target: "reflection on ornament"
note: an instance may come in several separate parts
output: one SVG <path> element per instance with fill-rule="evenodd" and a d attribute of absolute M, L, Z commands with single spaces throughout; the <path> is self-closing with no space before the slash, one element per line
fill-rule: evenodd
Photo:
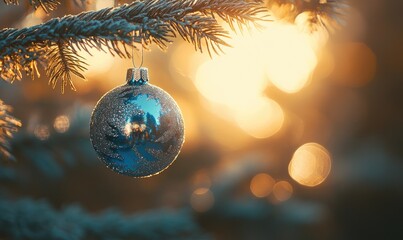
<path fill-rule="evenodd" d="M 90 129 L 90 134 L 93 146 L 101 160 L 110 168 L 119 173 L 135 177 L 148 177 L 159 173 L 168 167 L 176 158 L 184 142 L 184 124 L 182 115 L 179 108 L 171 96 L 161 89 L 148 83 L 148 74 L 146 68 L 134 68 L 128 70 L 127 83 L 112 90 L 103 96 L 97 104 L 92 115 Z"/>

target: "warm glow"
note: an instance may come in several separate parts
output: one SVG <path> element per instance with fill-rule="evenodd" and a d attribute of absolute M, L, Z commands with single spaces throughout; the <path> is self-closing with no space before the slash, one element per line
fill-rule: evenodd
<path fill-rule="evenodd" d="M 269 175 L 264 173 L 260 173 L 262 174 L 258 174 L 252 178 L 250 185 L 250 189 L 253 194 L 255 196 L 260 198 L 268 196 L 271 192 L 274 184 L 275 182 L 273 178 Z"/>
<path fill-rule="evenodd" d="M 193 91 L 195 87 L 192 81 L 196 78 L 197 69 L 205 62 L 210 60 L 209 56 L 194 51 L 194 46 L 186 42 L 183 42 L 176 45 L 176 47 L 172 50 L 172 54 L 169 63 L 169 71 L 173 81 L 177 81 L 178 85 L 179 86 L 189 91 Z"/>
<path fill-rule="evenodd" d="M 214 119 L 214 115 L 213 117 L 212 114 L 206 114 L 199 117 L 199 122 L 204 124 L 205 123 L 207 124 L 201 128 L 201 133 L 202 141 L 210 140 L 211 138 L 213 144 L 217 144 L 217 147 L 223 148 L 227 150 L 236 150 L 244 146 L 249 143 L 252 139 L 248 138 L 244 131 L 238 130 L 239 127 L 234 120 L 229 118 L 219 119 Z M 218 112 L 219 108 L 211 110 L 217 111 L 215 114 L 222 114 L 219 116 L 228 117 L 224 112 Z M 204 136 L 208 137 L 208 139 L 204 139 Z M 211 108 L 215 107 L 213 104 Z"/>
<path fill-rule="evenodd" d="M 212 102 L 219 103 L 235 110 L 249 105 L 248 100 L 256 98 L 257 95 L 261 95 L 261 91 L 265 88 L 267 84 L 263 76 L 263 72 L 251 61 L 249 61 L 244 57 L 247 56 L 247 51 L 244 53 L 240 51 L 233 51 L 225 55 L 204 63 L 198 69 L 195 81 L 196 86 L 202 95 Z"/>
<path fill-rule="evenodd" d="M 322 146 L 316 143 L 307 143 L 298 148 L 294 154 L 288 168 L 290 176 L 296 181 L 302 185 L 313 187 L 318 185 L 326 179 L 329 174 L 331 167 L 331 160 L 329 152 Z"/>
<path fill-rule="evenodd" d="M 208 170 L 198 170 L 194 175 L 192 180 L 192 184 L 196 187 L 205 188 L 210 188 L 212 183 L 210 178 L 208 174 Z"/>
<path fill-rule="evenodd" d="M 376 56 L 374 53 L 366 44 L 358 42 L 352 42 L 348 43 L 342 44 L 335 49 L 335 63 L 336 61 L 334 72 L 332 76 L 333 80 L 342 85 L 356 87 L 364 86 L 374 78 L 376 72 L 377 64 Z"/>
<path fill-rule="evenodd" d="M 198 212 L 204 212 L 208 210 L 213 206 L 214 202 L 214 197 L 211 191 L 207 188 L 198 188 L 193 192 L 191 196 L 190 203 L 193 209 Z"/>
<path fill-rule="evenodd" d="M 200 65 L 196 73 L 194 83 L 200 93 L 215 106 L 210 108 L 216 113 L 229 121 L 235 121 L 241 129 L 250 135 L 257 138 L 266 138 L 272 136 L 281 129 L 284 119 L 284 113 L 280 106 L 274 101 L 264 96 L 264 91 L 271 83 L 283 91 L 289 93 L 293 93 L 302 89 L 307 83 L 312 72 L 317 64 L 317 58 L 313 46 L 317 44 L 315 39 L 307 34 L 297 30 L 297 26 L 281 23 L 268 23 L 265 30 L 248 32 L 242 35 L 233 34 L 230 43 L 234 48 L 225 48 L 225 54 L 221 56 L 216 56 Z"/>
<path fill-rule="evenodd" d="M 94 49 L 90 49 L 91 54 L 83 50 L 78 53 L 80 56 L 84 58 L 84 60 L 88 65 L 84 66 L 88 69 L 84 72 L 86 76 L 96 75 L 100 75 L 109 71 L 113 65 L 114 59 L 112 55 L 108 52 L 105 52 L 97 50 L 93 48 Z M 100 79 L 103 80 L 105 79 Z"/>
<path fill-rule="evenodd" d="M 293 187 L 292 186 L 289 182 L 285 181 L 280 181 L 276 183 L 273 188 L 273 194 L 276 200 L 281 202 L 284 201 L 288 200 L 292 195 L 293 191 Z"/>
<path fill-rule="evenodd" d="M 298 30 L 296 26 L 288 24 L 274 24 L 265 31 L 265 40 L 264 53 L 262 53 L 266 67 L 266 73 L 271 82 L 282 91 L 289 93 L 295 93 L 302 89 L 308 81 L 312 72 L 315 68 L 317 63 L 317 58 L 313 49 L 312 48 L 311 38 L 306 34 Z"/>
<path fill-rule="evenodd" d="M 219 56 L 215 56 L 210 60 L 200 65 L 196 73 L 195 84 L 197 88 L 203 96 L 211 102 L 220 104 L 232 111 L 236 112 L 246 108 L 250 108 L 253 101 L 257 98 L 262 95 L 262 91 L 269 85 L 265 78 L 263 69 L 258 61 L 262 59 L 255 47 L 256 43 L 255 37 L 249 36 L 238 36 L 234 34 L 231 44 L 235 47 L 225 49 L 225 55 Z"/>
<path fill-rule="evenodd" d="M 196 114 L 195 110 L 190 102 L 180 98 L 175 97 L 177 103 L 181 110 L 184 120 L 186 145 L 185 143 L 184 148 L 189 148 L 193 147 L 197 145 L 197 141 L 200 139 L 199 128 L 198 129 L 199 123 L 199 119 Z"/>
<path fill-rule="evenodd" d="M 35 25 L 37 25 L 43 23 L 42 16 L 39 15 L 34 12 L 31 13 L 26 15 L 26 17 L 22 20 L 20 24 L 22 28 L 27 27 L 31 27 Z M 39 12 L 44 11 L 40 9 L 42 8 L 38 8 Z"/>
<path fill-rule="evenodd" d="M 114 7 L 115 1 L 116 0 L 97 0 L 96 2 L 95 9 L 98 10 L 109 7 Z"/>
<path fill-rule="evenodd" d="M 328 29 L 320 24 L 316 24 L 314 28 L 312 28 L 311 20 L 316 17 L 314 12 L 310 11 L 305 11 L 301 13 L 295 18 L 295 24 L 299 32 L 307 33 L 303 35 L 310 38 L 313 38 L 309 40 L 312 44 L 312 47 L 317 50 L 325 45 L 327 41 L 329 38 L 329 29 Z M 320 18 L 323 20 L 323 18 L 319 17 Z"/>
<path fill-rule="evenodd" d="M 240 128 L 250 135 L 256 138 L 266 138 L 271 136 L 278 132 L 282 126 L 284 121 L 284 116 L 283 111 L 279 105 L 274 101 L 270 99 L 266 98 L 262 98 L 252 103 L 251 106 L 246 108 L 241 111 L 237 112 L 236 116 L 236 120 Z"/>
<path fill-rule="evenodd" d="M 66 132 L 69 128 L 70 126 L 70 122 L 68 117 L 64 115 L 62 115 L 57 117 L 56 117 L 54 121 L 54 125 L 53 125 L 56 132 L 62 133 Z"/>

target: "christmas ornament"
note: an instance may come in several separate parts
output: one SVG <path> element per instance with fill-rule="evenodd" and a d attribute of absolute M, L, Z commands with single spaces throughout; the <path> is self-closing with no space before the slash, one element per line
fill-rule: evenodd
<path fill-rule="evenodd" d="M 127 76 L 127 84 L 115 88 L 104 95 L 97 104 L 92 114 L 90 126 L 90 136 L 93 146 L 101 160 L 111 169 L 121 174 L 136 177 L 148 177 L 159 173 L 169 167 L 176 158 L 179 153 L 184 141 L 184 124 L 182 115 L 180 110 L 173 98 L 163 90 L 148 83 L 148 69 L 143 67 L 128 69 Z"/>

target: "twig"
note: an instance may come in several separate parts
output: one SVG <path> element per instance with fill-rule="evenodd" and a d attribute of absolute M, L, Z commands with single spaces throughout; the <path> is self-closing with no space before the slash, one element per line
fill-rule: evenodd
<path fill-rule="evenodd" d="M 72 15 L 53 19 L 43 24 L 23 29 L 3 29 L 0 33 L 0 78 L 9 81 L 22 78 L 22 71 L 32 77 L 36 71 L 36 63 L 41 62 L 47 66 L 47 73 L 53 88 L 59 79 L 62 79 L 62 92 L 68 80 L 70 88 L 74 89 L 70 75 L 72 73 L 82 78 L 83 62 L 78 55 L 78 50 L 89 52 L 91 48 L 102 50 L 106 49 L 112 54 L 121 57 L 130 57 L 130 53 L 126 49 L 125 44 L 132 45 L 133 41 L 141 43 L 146 47 L 151 43 L 155 43 L 161 48 L 165 48 L 178 33 L 185 40 L 194 44 L 196 50 L 211 49 L 216 52 L 221 50 L 221 46 L 228 44 L 222 39 L 228 37 L 228 33 L 219 24 L 216 17 L 223 19 L 231 26 L 235 23 L 244 25 L 260 19 L 257 15 L 267 10 L 256 2 L 246 2 L 242 0 L 200 0 L 196 1 L 190 0 L 179 1 L 171 0 L 162 1 L 156 0 L 146 0 L 115 8 L 108 8 L 97 11 L 84 12 L 78 15 Z M 59 49 L 59 53 L 69 49 L 69 54 L 64 54 L 65 58 L 61 58 L 63 54 L 53 55 L 55 46 L 60 48 L 59 42 L 63 42 L 64 50 Z M 59 60 L 66 67 L 51 71 L 50 66 L 61 66 Z M 75 63 L 74 71 L 67 66 L 73 66 L 71 63 Z"/>

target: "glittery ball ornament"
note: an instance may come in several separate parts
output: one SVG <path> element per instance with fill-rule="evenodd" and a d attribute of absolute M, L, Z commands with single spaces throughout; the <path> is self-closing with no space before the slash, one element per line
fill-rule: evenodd
<path fill-rule="evenodd" d="M 160 173 L 171 165 L 179 153 L 184 141 L 184 122 L 180 109 L 172 97 L 162 89 L 148 83 L 148 68 L 130 68 L 127 73 L 127 83 L 108 92 L 98 102 L 92 114 L 90 126 L 90 136 L 93 146 L 99 157 L 109 168 L 121 174 L 136 177 L 148 177 Z"/>

